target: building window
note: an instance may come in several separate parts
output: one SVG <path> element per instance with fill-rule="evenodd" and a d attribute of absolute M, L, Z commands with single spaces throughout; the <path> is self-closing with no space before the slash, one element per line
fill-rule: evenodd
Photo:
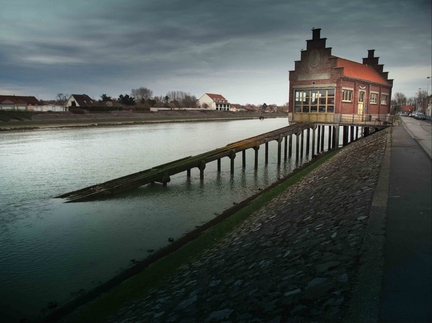
<path fill-rule="evenodd" d="M 342 101 L 345 102 L 352 102 L 352 98 L 353 90 L 349 90 L 343 89 L 342 92 Z"/>
<path fill-rule="evenodd" d="M 294 96 L 295 100 L 294 108 L 294 112 L 301 113 L 334 113 L 334 89 L 313 89 L 311 90 L 295 90 Z"/>
<path fill-rule="evenodd" d="M 386 105 L 388 102 L 388 94 L 382 94 L 381 97 L 381 104 Z"/>
<path fill-rule="evenodd" d="M 377 104 L 378 102 L 378 93 L 371 92 L 370 95 L 370 104 Z"/>

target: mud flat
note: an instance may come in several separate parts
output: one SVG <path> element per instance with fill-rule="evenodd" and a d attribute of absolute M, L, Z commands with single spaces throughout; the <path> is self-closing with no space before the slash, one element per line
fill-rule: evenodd
<path fill-rule="evenodd" d="M 148 112 L 144 113 L 140 112 L 122 111 L 117 111 L 102 113 L 87 113 L 81 114 L 67 113 L 26 113 L 23 117 L 13 118 L 7 121 L 0 120 L 0 131 L 23 130 L 31 130 L 47 128 L 79 127 L 98 126 L 132 125 L 149 123 L 172 122 L 186 122 L 219 121 L 250 119 L 258 119 L 260 115 L 258 112 L 238 112 L 216 111 L 199 111 L 173 110 L 169 111 Z M 270 118 L 287 117 L 287 113 L 266 113 L 264 118 Z"/>

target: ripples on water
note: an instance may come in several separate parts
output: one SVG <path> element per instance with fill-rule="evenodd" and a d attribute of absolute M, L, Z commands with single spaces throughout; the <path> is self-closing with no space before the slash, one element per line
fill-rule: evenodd
<path fill-rule="evenodd" d="M 215 163 L 206 164 L 204 184 L 200 182 L 198 169 L 193 169 L 189 180 L 184 173 L 173 176 L 168 186 L 149 185 L 107 200 L 82 203 L 63 203 L 56 195 L 139 171 L 184 157 L 198 154 L 243 139 L 286 126 L 286 119 L 268 119 L 264 121 L 253 120 L 222 122 L 182 123 L 92 128 L 0 133 L 0 309 L 1 317 L 18 319 L 39 313 L 40 309 L 55 300 L 60 304 L 72 298 L 71 294 L 81 289 L 90 289 L 131 265 L 130 260 L 146 258 L 149 249 L 158 249 L 166 245 L 169 237 L 179 238 L 185 233 L 204 223 L 231 206 L 235 202 L 239 202 L 291 172 L 294 166 L 289 162 L 277 166 L 277 142 L 270 143 L 269 165 L 264 166 L 264 147 L 260 148 L 258 173 L 254 171 L 254 150 L 247 150 L 247 168 L 242 170 L 240 153 L 235 160 L 235 173 L 231 176 L 229 158 L 222 159 L 222 173 L 217 172 Z"/>

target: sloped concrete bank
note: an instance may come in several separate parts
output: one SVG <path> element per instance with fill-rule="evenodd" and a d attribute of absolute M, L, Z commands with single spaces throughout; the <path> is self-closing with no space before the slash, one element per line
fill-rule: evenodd
<path fill-rule="evenodd" d="M 87 113 L 83 114 L 63 113 L 37 113 L 31 114 L 31 119 L 25 118 L 21 120 L 11 120 L 7 122 L 0 121 L 0 131 L 34 130 L 48 128 L 92 127 L 101 126 L 135 125 L 139 124 L 160 123 L 185 122 L 221 121 L 255 119 L 259 119 L 259 112 L 239 112 L 217 111 L 196 111 L 175 110 L 171 111 L 165 111 L 141 113 L 126 111 L 119 111 L 100 113 Z M 284 117 L 288 118 L 287 113 L 266 113 L 264 118 L 275 118 Z"/>
<path fill-rule="evenodd" d="M 362 255 L 371 223 L 369 218 L 389 135 L 389 130 L 383 130 L 350 145 L 258 210 L 216 245 L 183 266 L 159 288 L 151 290 L 146 296 L 129 302 L 113 315 L 103 320 L 107 322 L 315 322 L 332 322 L 343 321 L 354 290 L 358 290 L 358 271 L 362 266 Z M 77 312 L 63 318 L 60 322 L 76 322 Z"/>

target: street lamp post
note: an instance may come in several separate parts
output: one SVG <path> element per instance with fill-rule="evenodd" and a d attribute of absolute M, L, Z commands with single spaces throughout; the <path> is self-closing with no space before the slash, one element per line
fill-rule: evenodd
<path fill-rule="evenodd" d="M 429 91 L 429 81 L 427 83 L 427 96 L 429 96 L 428 89 Z M 430 80 L 432 78 L 429 76 L 428 75 L 427 79 Z"/>
<path fill-rule="evenodd" d="M 430 81 L 428 80 L 431 80 L 431 76 L 427 76 L 427 81 L 428 79 L 427 85 L 427 89 L 426 100 L 425 109 L 424 113 L 429 117 L 431 116 L 431 110 L 432 106 L 431 101 L 431 97 L 429 95 L 429 85 Z M 431 89 L 432 91 L 432 88 Z"/>

